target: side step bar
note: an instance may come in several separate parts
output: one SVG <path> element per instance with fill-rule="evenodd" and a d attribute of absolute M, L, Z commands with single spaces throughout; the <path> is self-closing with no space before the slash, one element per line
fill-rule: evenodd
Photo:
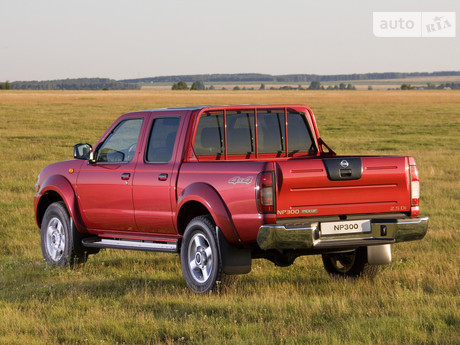
<path fill-rule="evenodd" d="M 82 245 L 86 247 L 101 248 L 107 248 L 144 251 L 163 252 L 174 253 L 178 252 L 177 245 L 177 241 L 171 242 L 158 242 L 137 240 L 115 239 L 111 239 L 95 237 L 90 237 L 82 239 Z"/>

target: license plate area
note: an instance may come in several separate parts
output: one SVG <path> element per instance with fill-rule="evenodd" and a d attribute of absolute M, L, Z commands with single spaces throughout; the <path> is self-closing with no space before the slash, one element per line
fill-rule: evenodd
<path fill-rule="evenodd" d="M 370 233 L 371 231 L 371 224 L 370 220 L 356 220 L 354 221 L 347 221 L 331 222 L 327 222 L 321 223 L 321 232 L 322 236 L 329 236 L 349 234 Z"/>

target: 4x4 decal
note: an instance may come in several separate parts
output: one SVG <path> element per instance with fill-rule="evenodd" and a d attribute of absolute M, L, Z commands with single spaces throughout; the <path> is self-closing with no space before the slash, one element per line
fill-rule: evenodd
<path fill-rule="evenodd" d="M 229 184 L 250 184 L 253 182 L 254 178 L 254 176 L 242 177 L 237 176 L 230 178 L 228 181 Z"/>

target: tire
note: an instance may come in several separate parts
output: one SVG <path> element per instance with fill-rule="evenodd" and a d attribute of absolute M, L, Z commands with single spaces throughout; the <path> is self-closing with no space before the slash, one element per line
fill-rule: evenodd
<path fill-rule="evenodd" d="M 201 216 L 193 218 L 187 226 L 182 240 L 180 257 L 183 275 L 188 286 L 194 293 L 205 293 L 218 291 L 222 285 L 217 282 L 221 282 L 224 277 L 222 270 L 222 265 L 218 248 L 214 223 L 209 217 Z"/>
<path fill-rule="evenodd" d="M 353 251 L 345 253 L 341 253 L 323 254 L 322 257 L 324 267 L 331 277 L 332 278 L 352 278 L 365 277 L 371 279 L 375 277 L 379 270 L 379 266 L 368 264 L 367 257 L 367 247 L 360 247 Z"/>
<path fill-rule="evenodd" d="M 87 249 L 82 246 L 81 241 L 82 237 L 73 224 L 63 201 L 52 203 L 46 210 L 41 225 L 41 247 L 43 256 L 46 262 L 53 266 L 63 267 L 68 266 L 73 266 L 78 263 L 82 263 L 86 262 L 88 255 Z"/>

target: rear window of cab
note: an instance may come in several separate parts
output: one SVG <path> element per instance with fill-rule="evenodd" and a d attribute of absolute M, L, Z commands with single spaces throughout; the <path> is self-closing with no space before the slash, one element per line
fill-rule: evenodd
<path fill-rule="evenodd" d="M 193 148 L 196 156 L 200 159 L 208 160 L 235 159 L 248 159 L 260 157 L 290 157 L 316 154 L 316 149 L 306 117 L 304 113 L 288 109 L 252 109 L 248 110 L 234 110 L 206 112 L 200 115 L 196 132 Z"/>

